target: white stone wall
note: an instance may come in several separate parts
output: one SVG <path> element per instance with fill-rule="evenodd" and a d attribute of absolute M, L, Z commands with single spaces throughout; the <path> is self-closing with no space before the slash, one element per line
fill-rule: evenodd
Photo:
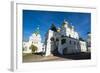
<path fill-rule="evenodd" d="M 23 49 L 24 47 L 23 53 L 31 53 L 33 51 L 30 50 L 28 45 L 30 44 L 27 42 L 23 42 Z"/>
<path fill-rule="evenodd" d="M 77 32 L 74 32 L 74 38 L 79 39 L 79 36 Z"/>
<path fill-rule="evenodd" d="M 69 37 L 63 37 L 65 38 L 61 38 L 59 42 L 59 46 L 58 51 L 60 54 L 64 54 L 63 53 L 64 48 L 67 48 L 67 54 L 78 53 L 80 52 L 80 48 L 79 41 L 75 39 L 67 38 Z M 61 42 L 62 39 L 66 39 L 66 43 L 62 45 Z M 71 44 L 70 42 L 71 40 Z M 75 43 L 74 44 L 74 42 L 75 42 Z"/>
<path fill-rule="evenodd" d="M 51 37 L 55 37 L 53 36 L 54 34 L 55 33 L 51 30 L 49 30 L 46 37 L 47 39 L 46 38 L 46 43 L 45 47 L 46 45 L 45 50 L 46 48 L 45 56 L 49 56 L 51 53 Z"/>
<path fill-rule="evenodd" d="M 36 52 L 42 52 L 42 50 L 43 46 L 42 48 L 41 38 L 40 34 L 37 34 L 37 36 L 34 32 L 32 35 L 32 36 L 29 37 L 29 41 L 25 43 L 23 42 L 24 43 L 23 48 L 27 47 L 27 50 L 22 52 L 27 53 L 32 53 L 32 49 L 31 51 L 30 47 L 32 44 L 36 46 L 38 48 Z"/>
<path fill-rule="evenodd" d="M 36 52 L 42 52 L 42 47 L 41 38 L 40 34 L 37 34 L 36 36 L 35 32 L 33 35 L 32 33 L 32 39 L 28 42 L 32 42 L 30 43 L 30 47 L 32 43 L 34 45 L 38 48 Z"/>
<path fill-rule="evenodd" d="M 86 42 L 84 41 L 80 41 L 81 52 L 87 52 Z"/>

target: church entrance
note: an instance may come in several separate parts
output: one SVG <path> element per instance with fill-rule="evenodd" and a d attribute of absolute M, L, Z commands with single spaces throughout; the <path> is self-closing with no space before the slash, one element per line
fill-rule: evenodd
<path fill-rule="evenodd" d="M 67 47 L 63 49 L 63 55 L 66 55 L 68 51 L 68 48 Z"/>
<path fill-rule="evenodd" d="M 58 47 L 56 45 L 56 47 L 52 52 L 53 55 L 58 55 Z"/>

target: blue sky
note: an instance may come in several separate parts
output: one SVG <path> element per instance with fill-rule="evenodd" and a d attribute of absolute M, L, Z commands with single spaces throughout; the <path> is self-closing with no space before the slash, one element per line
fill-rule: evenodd
<path fill-rule="evenodd" d="M 64 20 L 67 20 L 70 24 L 74 26 L 76 31 L 77 31 L 82 38 L 86 39 L 87 37 L 87 32 L 91 32 L 91 13 L 87 13 L 71 12 L 64 12 L 48 11 L 44 11 L 28 10 L 23 10 L 23 41 L 28 41 L 29 37 L 30 36 L 31 36 L 34 31 L 35 31 L 38 26 L 39 26 L 40 30 L 40 34 L 42 38 L 42 42 L 43 41 L 45 37 L 44 37 L 47 31 L 50 27 L 53 22 L 56 26 L 57 27 L 61 27 L 62 24 Z"/>

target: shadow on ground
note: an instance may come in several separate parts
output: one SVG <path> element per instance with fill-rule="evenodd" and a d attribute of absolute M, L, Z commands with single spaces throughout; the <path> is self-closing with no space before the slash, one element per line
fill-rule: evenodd
<path fill-rule="evenodd" d="M 62 55 L 58 53 L 54 54 L 54 56 L 65 58 L 75 60 L 90 59 L 91 59 L 91 53 L 87 52 L 80 52 L 82 53 L 72 54 L 68 54 Z"/>
<path fill-rule="evenodd" d="M 51 53 L 53 54 L 49 56 L 45 56 L 44 57 L 45 53 L 33 53 L 32 55 L 32 53 L 24 55 L 23 58 L 23 62 L 38 62 L 51 61 L 63 61 L 67 60 L 65 61 L 70 60 L 84 60 L 91 59 L 91 53 L 87 52 L 83 53 L 85 52 L 74 54 L 66 54 L 62 55 L 56 52 L 57 53 Z"/>
<path fill-rule="evenodd" d="M 62 55 L 57 52 L 55 53 L 53 53 L 53 55 L 58 57 L 70 59 L 77 60 L 87 59 L 91 59 L 91 53 L 89 52 L 84 52 L 73 54 L 66 54 Z M 43 56 L 45 54 L 41 52 L 39 53 L 35 53 L 35 55 L 39 55 Z"/>

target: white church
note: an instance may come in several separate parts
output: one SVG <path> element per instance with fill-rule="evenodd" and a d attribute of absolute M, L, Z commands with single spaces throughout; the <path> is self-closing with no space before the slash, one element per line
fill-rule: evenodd
<path fill-rule="evenodd" d="M 33 33 L 32 36 L 29 37 L 29 41 L 27 42 L 23 42 L 23 49 L 24 47 L 23 53 L 30 53 L 32 52 L 30 48 L 29 50 L 30 45 L 33 44 L 38 47 L 37 53 L 38 52 L 44 52 L 46 57 L 47 56 L 48 56 L 55 53 L 58 53 L 62 55 L 69 54 L 84 52 L 87 52 L 88 50 L 87 46 L 87 42 L 81 39 L 80 38 L 78 32 L 76 32 L 74 26 L 71 26 L 68 22 L 64 20 L 64 21 L 61 26 L 62 27 L 58 28 L 53 24 L 52 25 L 47 32 L 45 36 L 45 42 L 43 43 L 41 43 L 41 38 L 40 33 L 36 32 Z M 39 27 L 36 29 L 39 30 Z"/>
<path fill-rule="evenodd" d="M 41 43 L 41 39 L 42 40 L 39 32 L 39 28 L 38 26 L 35 32 L 33 32 L 33 34 L 29 37 L 29 41 L 27 42 L 23 42 L 23 53 L 32 53 L 32 50 L 30 48 L 31 45 L 34 45 L 38 48 L 36 52 L 42 52 L 43 50 L 42 51 L 43 45 L 43 43 Z"/>

